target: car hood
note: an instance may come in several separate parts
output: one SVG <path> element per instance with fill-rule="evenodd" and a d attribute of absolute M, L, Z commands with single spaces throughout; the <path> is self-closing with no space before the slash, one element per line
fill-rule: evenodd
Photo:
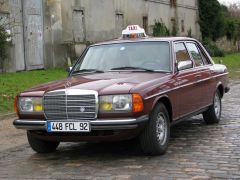
<path fill-rule="evenodd" d="M 39 94 L 51 91 L 63 89 L 73 89 L 94 90 L 101 94 L 110 94 L 123 93 L 135 92 L 133 91 L 139 92 L 152 86 L 153 86 L 160 80 L 164 81 L 169 74 L 170 73 L 159 73 L 153 72 L 155 73 L 147 72 L 109 72 L 105 73 L 101 73 L 85 74 L 69 77 L 63 80 L 56 81 L 44 84 L 30 89 L 22 93 L 23 96 L 30 93 L 34 95 L 34 92 L 38 92 Z"/>

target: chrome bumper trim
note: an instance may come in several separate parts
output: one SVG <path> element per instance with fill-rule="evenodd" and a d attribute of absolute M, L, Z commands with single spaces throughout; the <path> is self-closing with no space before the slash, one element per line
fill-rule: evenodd
<path fill-rule="evenodd" d="M 92 121 L 90 121 L 92 131 L 93 130 L 110 130 L 129 129 L 133 129 L 137 127 L 141 123 L 147 122 L 149 118 L 148 115 L 145 115 L 138 118 L 120 119 L 99 119 Z M 36 130 L 45 130 L 46 132 L 47 127 L 46 122 L 48 121 L 31 120 L 17 119 L 15 120 L 14 120 L 13 124 L 17 129 Z M 65 120 L 68 121 L 72 121 L 70 120 Z M 78 121 L 76 120 L 71 120 L 74 121 Z"/>
<path fill-rule="evenodd" d="M 13 125 L 18 129 L 34 130 L 46 130 L 46 121 L 40 121 L 32 120 L 28 120 L 16 119 L 18 120 L 14 120 Z"/>

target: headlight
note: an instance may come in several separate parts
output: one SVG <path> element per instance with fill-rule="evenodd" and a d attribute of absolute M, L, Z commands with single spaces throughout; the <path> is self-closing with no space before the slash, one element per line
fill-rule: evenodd
<path fill-rule="evenodd" d="M 99 106 L 100 112 L 101 113 L 115 113 L 113 112 L 119 113 L 136 112 L 134 113 L 143 111 L 143 104 L 142 97 L 138 94 L 128 94 L 126 95 L 116 95 L 100 96 L 99 100 L 100 108 Z"/>
<path fill-rule="evenodd" d="M 131 112 L 132 108 L 132 96 L 130 95 L 110 95 L 108 96 L 100 96 L 100 112 Z"/>
<path fill-rule="evenodd" d="M 38 97 L 20 97 L 19 100 L 19 107 L 21 112 L 41 112 L 43 111 L 42 98 Z"/>

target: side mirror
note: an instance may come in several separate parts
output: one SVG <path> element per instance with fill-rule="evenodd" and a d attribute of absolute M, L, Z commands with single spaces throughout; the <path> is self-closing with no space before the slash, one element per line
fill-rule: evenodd
<path fill-rule="evenodd" d="M 70 73 L 72 69 L 72 67 L 69 67 L 65 70 L 69 73 Z"/>
<path fill-rule="evenodd" d="M 192 68 L 193 66 L 193 62 L 191 60 L 188 60 L 184 61 L 180 61 L 177 63 L 177 67 L 178 71 L 179 71 Z"/>

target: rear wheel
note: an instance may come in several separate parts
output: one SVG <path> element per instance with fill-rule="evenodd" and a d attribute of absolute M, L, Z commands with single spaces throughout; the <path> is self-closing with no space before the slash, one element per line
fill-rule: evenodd
<path fill-rule="evenodd" d="M 32 134 L 30 133 L 32 132 L 27 131 L 27 135 L 28 141 L 32 149 L 38 153 L 47 153 L 54 152 L 60 143 L 61 142 L 54 142 L 42 140 L 37 138 Z"/>
<path fill-rule="evenodd" d="M 203 116 L 204 120 L 207 124 L 211 124 L 218 123 L 220 121 L 222 109 L 221 96 L 219 91 L 217 90 L 215 94 L 214 99 L 213 105 L 210 106 L 208 110 L 203 113 Z"/>
<path fill-rule="evenodd" d="M 140 136 L 140 141 L 141 147 L 144 153 L 152 155 L 161 155 L 165 153 L 167 149 L 170 135 L 170 124 L 169 115 L 167 110 L 165 106 L 161 103 L 159 103 L 154 109 L 152 114 L 151 114 L 149 122 L 143 131 Z"/>

